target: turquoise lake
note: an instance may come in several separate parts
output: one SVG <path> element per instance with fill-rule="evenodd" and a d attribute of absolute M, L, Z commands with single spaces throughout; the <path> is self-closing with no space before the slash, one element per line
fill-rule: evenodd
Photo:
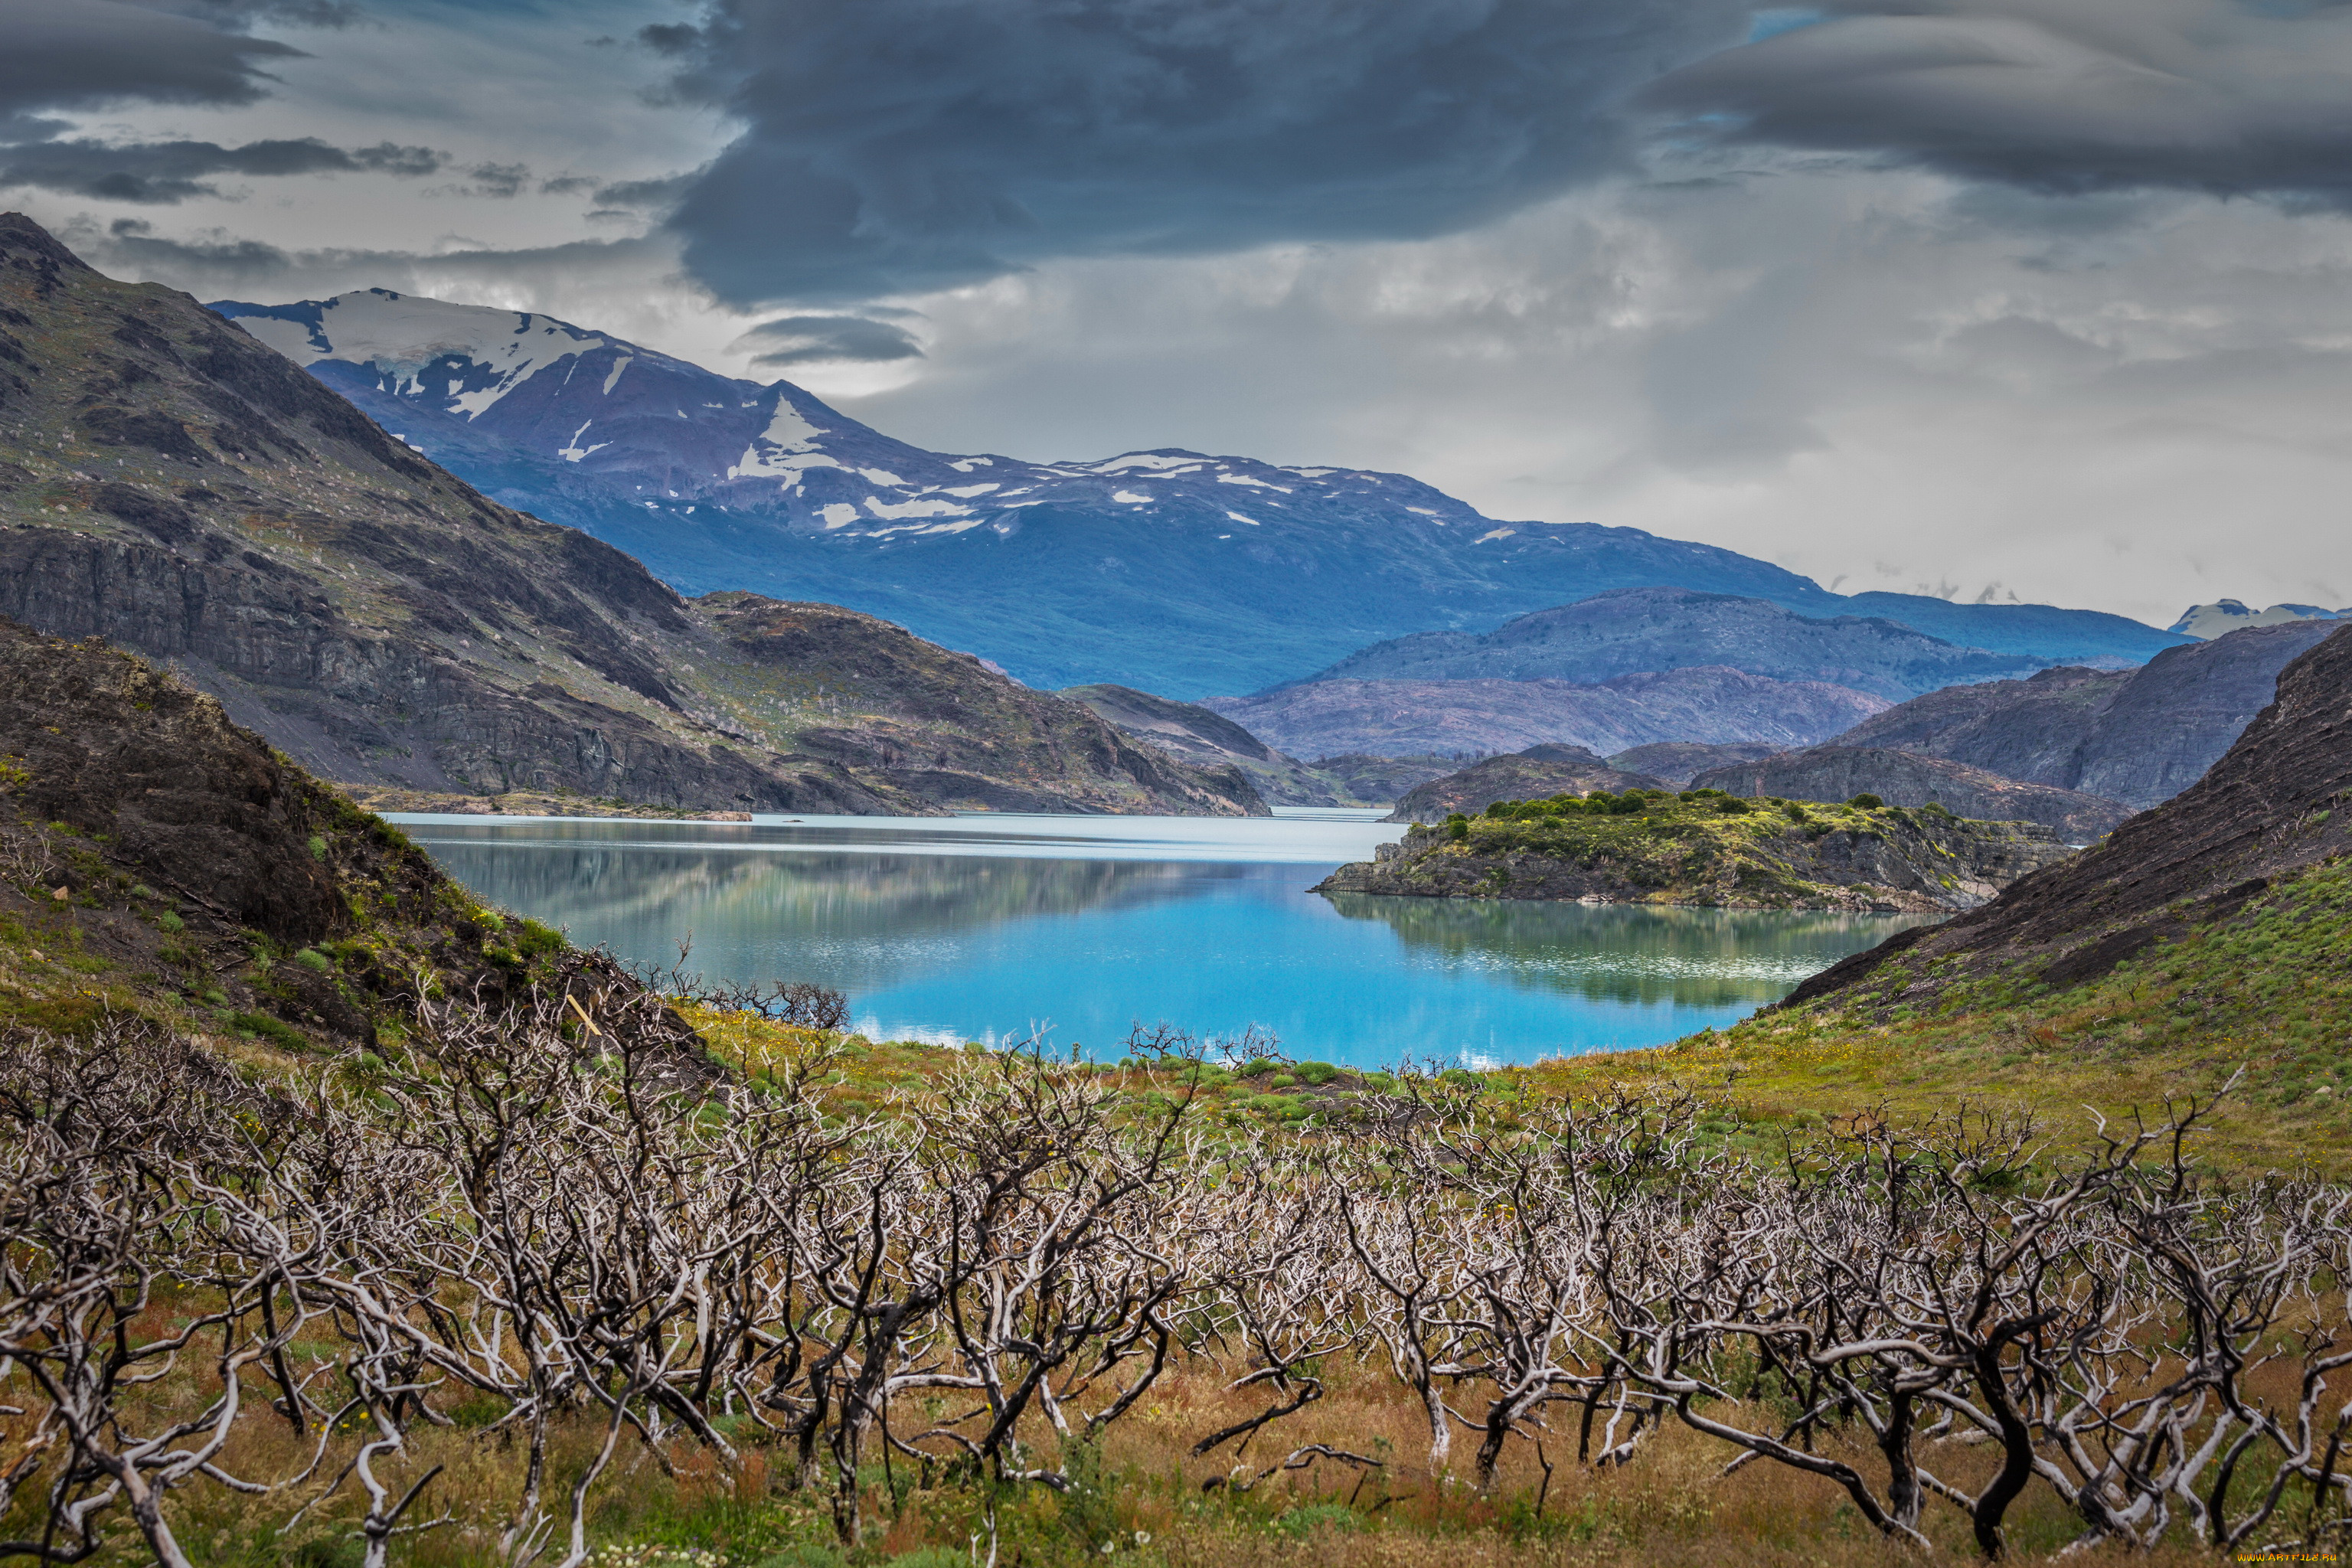
<path fill-rule="evenodd" d="M 952 818 L 768 817 L 748 824 L 404 816 L 394 818 L 452 874 L 489 902 L 566 929 L 577 943 L 607 945 L 625 962 L 669 964 L 690 939 L 688 968 L 716 980 L 812 980 L 846 992 L 856 1028 L 871 1037 L 1006 1043 L 1041 1035 L 1055 1047 L 1114 1056 L 1133 1025 L 1169 1023 L 1207 1037 L 1260 1026 L 1295 1057 L 1370 1066 L 1428 1058 L 1480 1065 L 1654 1044 L 1743 1016 L 1835 960 L 1917 921 L 1899 917 L 1314 895 L 1307 890 L 1339 862 L 1362 858 L 1402 831 L 1365 813 L 1287 812 L 1271 820 L 978 815 Z"/>

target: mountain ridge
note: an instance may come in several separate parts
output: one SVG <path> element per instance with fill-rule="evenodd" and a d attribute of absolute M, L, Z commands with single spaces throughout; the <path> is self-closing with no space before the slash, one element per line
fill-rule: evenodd
<path fill-rule="evenodd" d="M 1885 1007 L 1926 1008 L 1949 990 L 2006 971 L 2057 989 L 2093 981 L 2169 942 L 2215 926 L 2273 889 L 2287 889 L 2352 848 L 2352 627 L 2336 626 L 2279 673 L 2275 694 L 2220 760 L 2188 789 L 2123 824 L 2105 841 L 2061 865 L 2019 880 L 1985 907 L 1944 925 L 1905 933 L 1805 981 L 1782 1005 L 1793 1006 L 1871 987 L 1854 999 Z"/>
<path fill-rule="evenodd" d="M 1971 628 L 1969 641 L 2038 662 L 2141 659 L 2182 639 L 2118 616 L 2045 606 L 1955 605 L 1920 595 L 1842 597 L 1780 567 L 1725 550 L 1599 524 L 1497 521 L 1408 476 L 1154 448 L 1080 463 L 928 452 L 855 421 L 791 383 L 736 381 L 612 336 L 546 317 L 360 289 L 330 300 L 271 305 L 222 300 L 214 307 L 499 500 L 589 531 L 633 553 L 685 593 L 736 588 L 845 604 L 988 658 L 1041 689 L 1108 682 L 1184 699 L 1291 680 L 1367 646 L 1413 631 L 1475 628 L 1600 591 L 1666 584 L 1756 596 L 1822 616 L 1857 606 Z M 1017 596 L 1025 613 L 1006 618 L 992 606 Z"/>
<path fill-rule="evenodd" d="M 1801 616 L 1769 600 L 1665 586 L 1614 589 L 1518 616 L 1488 633 L 1425 632 L 1359 650 L 1308 680 L 1556 679 L 1591 684 L 1639 673 L 1722 665 L 1778 681 L 1823 681 L 1897 701 L 1946 685 L 2029 673 L 2036 661 L 1955 645 L 1885 617 Z"/>
<path fill-rule="evenodd" d="M 1212 698 L 1202 704 L 1243 724 L 1250 732 L 1294 755 L 1320 756 L 1346 752 L 1496 754 L 1549 742 L 1579 745 L 1603 755 L 1653 742 L 1765 742 L 1784 749 L 1818 743 L 1886 706 L 1884 698 L 1822 682 L 1773 680 L 1724 666 L 1637 672 L 1591 684 L 1549 679 L 1376 680 L 1339 679 L 1296 683 L 1247 698 Z"/>
<path fill-rule="evenodd" d="M 2137 669 L 2107 672 L 2058 666 L 2028 679 L 1954 687 L 1929 692 L 1864 720 L 1830 743 L 1846 747 L 1890 747 L 1939 756 L 2025 782 L 2102 795 L 2144 810 L 2191 785 L 2221 756 L 2274 695 L 2278 675 L 2293 660 L 2330 636 L 2339 622 L 2299 618 L 2271 626 L 2242 627 L 2214 638 L 2166 650 Z"/>
<path fill-rule="evenodd" d="M 1962 817 L 1986 821 L 2027 821 L 2049 829 L 2073 845 L 2091 842 L 2111 831 L 2132 814 L 2129 807 L 2108 798 L 2044 784 L 2023 782 L 1952 760 L 1901 750 L 1832 744 L 1756 761 L 1717 767 L 1696 773 L 1687 785 L 1749 798 L 1786 798 L 1832 804 L 1872 794 L 1892 805 L 1912 808 L 1938 805 Z"/>
<path fill-rule="evenodd" d="M 519 787 L 675 806 L 925 814 L 964 805 L 1087 811 L 1264 812 L 1245 780 L 1205 774 L 1133 745 L 1081 707 L 1027 689 L 884 621 L 833 606 L 682 598 L 607 542 L 503 507 L 404 447 L 286 359 L 173 289 L 107 279 L 21 214 L 0 226 L 0 612 L 51 636 L 98 637 L 175 665 L 246 724 L 318 773 L 350 782 L 498 795 Z M 815 618 L 858 660 L 855 669 L 812 657 L 787 634 Z M 941 713 L 959 704 L 994 714 L 993 734 L 962 735 Z"/>

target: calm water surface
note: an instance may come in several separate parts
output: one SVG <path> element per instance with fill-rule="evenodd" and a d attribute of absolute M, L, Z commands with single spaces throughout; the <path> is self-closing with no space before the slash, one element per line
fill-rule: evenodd
<path fill-rule="evenodd" d="M 1744 1016 L 1836 959 L 1916 921 L 1906 918 L 1317 895 L 1305 891 L 1339 862 L 1364 858 L 1403 830 L 1364 813 L 1289 812 L 1271 820 L 986 815 L 955 818 L 761 817 L 751 825 L 403 816 L 395 819 L 451 873 L 488 901 L 565 928 L 582 944 L 605 943 L 626 961 L 669 960 L 690 934 L 693 969 L 718 979 L 812 979 L 848 993 L 857 1029 L 872 1037 L 1003 1042 L 1046 1031 L 1054 1044 L 1113 1054 L 1133 1024 L 1169 1022 L 1205 1036 L 1264 1026 L 1294 1055 L 1370 1066 L 1429 1056 L 1486 1064 L 1656 1043 Z"/>

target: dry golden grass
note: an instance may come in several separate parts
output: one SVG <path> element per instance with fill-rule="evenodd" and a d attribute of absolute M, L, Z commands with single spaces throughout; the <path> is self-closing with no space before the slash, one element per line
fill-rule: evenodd
<path fill-rule="evenodd" d="M 1733 1449 L 1675 1425 L 1656 1431 L 1623 1467 L 1598 1470 L 1576 1466 L 1574 1412 L 1556 1417 L 1548 1484 L 1532 1442 L 1512 1445 L 1488 1495 L 1468 1481 L 1469 1435 L 1457 1432 L 1451 1471 L 1430 1471 L 1426 1425 L 1375 1367 L 1332 1367 L 1328 1395 L 1235 1455 L 1191 1456 L 1197 1436 L 1257 1407 L 1215 1365 L 1180 1364 L 1104 1445 L 1097 1490 L 1067 1498 L 1034 1487 L 998 1500 L 1000 1563 L 1045 1568 L 1104 1559 L 1181 1568 L 1435 1568 L 1439 1566 L 1850 1564 L 1917 1563 L 1919 1555 L 1880 1539 L 1832 1482 L 1758 1462 L 1725 1477 Z M 927 1568 L 969 1559 L 986 1528 L 983 1493 L 900 1456 L 867 1468 L 869 1541 L 854 1555 L 836 1551 L 821 1485 L 796 1494 L 782 1485 L 783 1455 L 754 1447 L 733 1474 L 688 1442 L 663 1455 L 626 1448 L 593 1504 L 591 1541 L 604 1547 L 655 1547 L 648 1568 L 667 1568 L 684 1550 L 709 1551 L 730 1568 L 826 1568 L 903 1558 Z M 519 1448 L 466 1426 L 452 1427 L 418 1425 L 408 1455 L 380 1468 L 398 1487 L 442 1465 L 415 1517 L 450 1516 L 451 1523 L 395 1543 L 394 1562 L 423 1568 L 473 1568 L 497 1561 L 493 1544 L 522 1482 Z M 282 1534 L 289 1515 L 320 1488 L 258 1500 L 201 1482 L 175 1495 L 169 1513 L 197 1568 L 344 1568 L 357 1562 L 354 1529 L 362 1504 L 350 1482 Z M 247 1423 L 232 1445 L 226 1468 L 254 1479 L 283 1478 L 308 1464 L 314 1441 L 269 1418 Z M 2016 1561 L 2047 1560 L 2077 1534 L 2077 1521 L 2039 1484 L 2011 1510 L 2009 1533 Z M 1309 1442 L 1382 1458 L 1372 1472 L 1323 1462 L 1235 1491 L 1202 1483 L 1263 1470 Z M 551 1501 L 586 1459 L 599 1435 L 585 1421 L 562 1432 L 551 1457 Z M 1966 1485 L 1990 1473 L 1994 1458 L 1980 1446 L 1929 1445 L 1925 1462 Z M 1924 1524 L 1940 1556 L 1975 1557 L 1966 1521 L 1948 1505 L 1932 1504 Z M 99 1565 L 150 1561 L 126 1521 L 117 1521 Z M 2186 1541 L 2132 1560 L 2152 1565 L 2213 1560 Z M 336 1439 L 320 1480 L 335 1475 L 357 1437 Z M 36 1521 L 23 1499 L 0 1529 L 16 1535 Z M 2126 1553 L 2104 1548 L 2070 1555 L 2069 1562 L 2123 1562 Z M 1050 1431 L 1027 1433 L 1040 1454 L 1057 1451 Z M 202 1391 L 178 1379 L 168 1392 L 185 1402 Z M 11 1439 L 27 1425 L 18 1416 L 4 1424 Z"/>

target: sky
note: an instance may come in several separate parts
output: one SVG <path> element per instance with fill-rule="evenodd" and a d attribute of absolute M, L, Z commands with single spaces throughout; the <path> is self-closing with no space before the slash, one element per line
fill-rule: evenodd
<path fill-rule="evenodd" d="M 1412 473 L 1499 518 L 1614 523 L 1743 550 L 1836 586 L 2079 605 L 2167 625 L 2192 602 L 2352 604 L 2352 0 L 1850 0 L 1801 9 L 1676 0 L 0 0 L 0 205 L 29 213 L 111 274 L 269 304 L 372 286 L 549 313 L 740 375 L 793 379 L 887 433 L 934 448 L 1059 460 L 1161 447 Z"/>

